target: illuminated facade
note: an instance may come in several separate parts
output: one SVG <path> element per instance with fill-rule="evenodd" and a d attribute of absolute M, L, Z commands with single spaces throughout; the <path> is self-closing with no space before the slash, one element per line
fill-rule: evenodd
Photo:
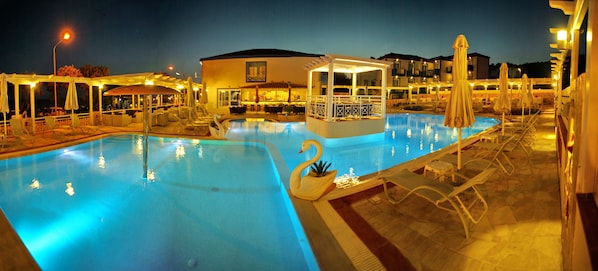
<path fill-rule="evenodd" d="M 391 53 L 378 58 L 392 63 L 391 70 L 388 81 L 392 82 L 391 86 L 400 87 L 406 87 L 410 84 L 427 83 L 452 82 L 452 56 L 441 56 L 430 59 L 425 59 L 418 56 Z M 478 53 L 468 54 L 468 80 L 486 79 L 489 78 L 489 57 Z"/>
<path fill-rule="evenodd" d="M 594 122 L 598 115 L 598 58 L 598 43 L 592 43 L 592 29 L 598 29 L 598 8 L 595 1 L 589 0 L 559 1 L 549 0 L 550 7 L 562 10 L 569 18 L 566 28 L 551 28 L 550 32 L 557 35 L 557 42 L 550 46 L 557 51 L 551 54 L 553 79 L 556 91 L 555 114 L 556 134 L 561 199 L 563 254 L 563 270 L 598 270 L 598 200 L 596 196 L 598 192 L 598 140 L 594 139 L 598 132 L 598 125 Z"/>
<path fill-rule="evenodd" d="M 285 103 L 289 100 L 286 91 L 277 89 L 269 90 L 258 90 L 260 98 L 256 99 L 255 90 L 246 87 L 271 82 L 283 82 L 307 86 L 307 79 L 305 65 L 320 57 L 321 55 L 274 49 L 253 49 L 215 56 L 201 59 L 202 71 L 202 84 L 208 92 L 208 111 L 227 114 L 230 106 L 252 105 L 257 103 L 261 105 Z M 306 102 L 306 86 L 301 93 L 294 94 L 294 100 Z"/>

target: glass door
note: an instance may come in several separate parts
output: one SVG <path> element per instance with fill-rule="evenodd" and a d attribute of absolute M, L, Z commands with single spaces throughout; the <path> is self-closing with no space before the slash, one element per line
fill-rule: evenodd
<path fill-rule="evenodd" d="M 219 90 L 218 101 L 218 107 L 222 107 L 239 106 L 241 105 L 241 91 L 238 89 L 221 89 Z"/>

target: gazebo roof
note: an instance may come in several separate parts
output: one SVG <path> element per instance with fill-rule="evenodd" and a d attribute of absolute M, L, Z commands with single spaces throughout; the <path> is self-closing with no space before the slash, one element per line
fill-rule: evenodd
<path fill-rule="evenodd" d="M 373 59 L 352 57 L 339 55 L 328 54 L 321 57 L 317 60 L 311 62 L 305 65 L 306 70 L 320 72 L 329 72 L 329 64 L 332 63 L 334 72 L 345 73 L 360 73 L 378 70 L 386 69 L 392 64 L 387 61 Z"/>
<path fill-rule="evenodd" d="M 133 85 L 146 84 L 162 86 L 175 89 L 180 89 L 187 88 L 189 84 L 187 80 L 173 77 L 160 73 L 146 72 L 148 73 L 138 73 L 132 74 L 114 75 L 99 77 L 87 78 L 89 77 L 72 77 L 75 83 L 83 83 L 92 86 L 115 85 L 125 86 L 126 85 Z M 51 82 L 66 83 L 70 82 L 71 77 L 67 76 L 41 75 L 33 74 L 7 74 L 6 77 L 7 81 L 13 84 L 33 84 L 43 82 Z M 192 89 L 199 89 L 203 86 L 196 82 L 192 82 Z"/>

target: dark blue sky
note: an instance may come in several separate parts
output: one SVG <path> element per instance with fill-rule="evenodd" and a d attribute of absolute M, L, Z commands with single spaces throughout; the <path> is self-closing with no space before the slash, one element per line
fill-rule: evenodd
<path fill-rule="evenodd" d="M 550 45 L 556 38 L 548 32 L 548 27 L 565 27 L 567 18 L 560 10 L 550 8 L 547 0 L 433 0 L 425 1 L 403 0 L 359 1 L 269 0 L 235 1 L 219 0 L 129 1 L 102 0 L 10 1 L 0 0 L 0 24 L 3 28 L 0 55 L 0 72 L 52 74 L 52 50 L 62 28 L 71 27 L 76 35 L 70 44 L 60 44 L 57 49 L 57 66 L 72 65 L 79 67 L 87 64 L 107 66 L 113 74 L 166 71 L 166 67 L 171 64 L 180 72 L 190 76 L 200 71 L 199 59 L 241 50 L 260 48 L 275 48 L 309 53 L 338 54 L 362 57 L 379 57 L 391 52 L 417 55 L 427 58 L 453 54 L 451 46 L 458 34 L 465 34 L 470 45 L 469 52 L 476 52 L 489 56 L 491 63 L 509 62 L 516 64 L 550 60 Z"/>

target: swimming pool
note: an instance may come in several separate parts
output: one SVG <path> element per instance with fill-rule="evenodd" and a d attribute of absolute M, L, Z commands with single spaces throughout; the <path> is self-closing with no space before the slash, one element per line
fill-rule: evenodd
<path fill-rule="evenodd" d="M 318 139 L 323 143 L 324 153 L 322 159 L 331 162 L 341 176 L 353 168 L 356 174 L 363 175 L 385 169 L 447 146 L 456 140 L 456 130 L 443 127 L 443 116 L 411 114 L 392 114 L 387 117 L 385 133 L 346 139 L 324 139 L 306 130 L 305 123 L 283 123 L 252 121 L 234 121 L 227 135 L 228 141 L 194 140 L 150 137 L 149 168 L 154 171 L 155 181 L 149 182 L 140 179 L 142 149 L 140 137 L 134 135 L 109 137 L 64 149 L 0 161 L 0 205 L 36 260 L 44 270 L 123 269 L 128 270 L 255 270 L 318 270 L 317 265 L 286 193 L 290 170 L 313 155 L 315 151 L 297 154 L 303 139 Z M 476 117 L 475 126 L 463 130 L 463 138 L 499 123 L 496 119 Z M 31 186 L 34 179 L 39 180 L 39 189 Z"/>
<path fill-rule="evenodd" d="M 278 175 L 268 151 L 262 144 L 215 141 L 184 140 L 150 137 L 150 168 L 154 170 L 155 179 L 151 183 L 141 179 L 141 144 L 138 135 L 109 137 L 64 149 L 1 161 L 0 205 L 11 223 L 35 259 L 43 270 L 318 270 L 317 265 Z M 39 181 L 39 188 L 32 187 L 34 179 Z"/>

